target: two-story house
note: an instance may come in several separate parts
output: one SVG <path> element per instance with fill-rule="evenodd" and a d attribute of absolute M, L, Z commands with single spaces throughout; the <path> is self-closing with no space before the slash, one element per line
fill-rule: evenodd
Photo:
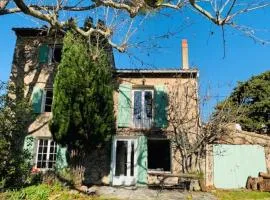
<path fill-rule="evenodd" d="M 117 132 L 110 147 L 110 151 L 99 149 L 86 161 L 89 162 L 89 169 L 85 172 L 87 177 L 84 179 L 91 183 L 98 183 L 116 185 L 144 185 L 159 183 L 159 178 L 166 174 L 176 174 L 181 172 L 181 165 L 179 152 L 176 152 L 172 140 L 173 136 L 168 115 L 168 107 L 171 92 L 179 89 L 179 93 L 184 93 L 184 88 L 175 87 L 176 84 L 185 85 L 189 83 L 197 86 L 198 71 L 194 69 L 190 69 L 188 63 L 188 52 L 186 40 L 182 41 L 182 56 L 183 64 L 182 68 L 176 69 L 118 69 L 114 72 L 116 81 L 119 85 L 118 89 L 114 92 L 114 104 L 116 120 Z M 61 147 L 54 142 L 48 127 L 48 122 L 51 116 L 51 109 L 53 98 L 53 78 L 57 64 L 61 59 L 61 47 L 62 35 L 56 37 L 48 36 L 45 30 L 28 28 L 14 28 L 17 38 L 10 80 L 17 86 L 24 86 L 25 96 L 29 97 L 35 113 L 37 114 L 36 118 L 29 127 L 29 135 L 25 140 L 25 147 L 33 153 L 32 165 L 39 170 L 58 169 L 68 167 L 68 163 L 66 159 L 66 147 Z M 167 181 L 171 184 L 178 184 L 178 179 L 174 177 Z M 199 108 L 195 100 L 191 112 L 195 111 Z M 114 66 L 112 52 L 110 51 L 112 58 L 112 66 Z M 182 110 L 175 110 L 175 112 L 185 112 Z"/>

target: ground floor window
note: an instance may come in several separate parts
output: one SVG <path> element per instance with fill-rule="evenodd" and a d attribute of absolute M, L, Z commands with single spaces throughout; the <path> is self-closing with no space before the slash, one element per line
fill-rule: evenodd
<path fill-rule="evenodd" d="M 164 139 L 148 139 L 148 170 L 163 171 L 170 171 L 171 169 L 171 157 L 170 144 L 170 140 Z"/>
<path fill-rule="evenodd" d="M 56 142 L 51 139 L 38 139 L 37 148 L 37 149 L 36 168 L 46 169 L 50 169 L 54 167 L 56 160 L 56 153 L 57 147 Z"/>

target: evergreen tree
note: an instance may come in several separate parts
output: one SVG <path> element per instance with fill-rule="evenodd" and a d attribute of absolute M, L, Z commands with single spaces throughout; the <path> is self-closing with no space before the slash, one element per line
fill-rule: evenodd
<path fill-rule="evenodd" d="M 82 37 L 69 31 L 64 38 L 62 59 L 59 65 L 54 84 L 54 99 L 52 107 L 53 118 L 50 122 L 50 129 L 55 140 L 59 143 L 68 147 L 69 150 L 76 150 L 80 152 L 89 152 L 99 146 L 110 140 L 115 131 L 115 123 L 113 107 L 113 93 L 112 70 L 105 51 L 99 50 L 99 56 L 94 59 L 89 53 L 95 51 L 96 47 L 91 45 Z"/>
<path fill-rule="evenodd" d="M 27 134 L 27 129 L 33 118 L 32 110 L 27 101 L 22 94 L 22 98 L 14 98 L 18 96 L 14 87 L 11 83 L 8 87 L 5 83 L 0 82 L 0 190 L 4 187 L 19 187 L 23 186 L 26 182 L 30 171 L 29 169 L 30 167 L 27 161 L 30 157 L 30 152 L 23 150 L 24 139 Z M 22 88 L 17 87 L 16 89 L 22 91 Z"/>
<path fill-rule="evenodd" d="M 227 100 L 226 100 L 217 106 L 217 112 L 224 106 L 231 110 L 231 112 L 235 112 L 237 110 L 238 115 L 239 115 L 237 119 L 238 123 L 242 126 L 243 130 L 252 131 L 260 133 L 270 133 L 270 71 L 267 71 L 259 75 L 251 78 L 251 79 L 245 82 L 239 82 L 237 86 Z"/>

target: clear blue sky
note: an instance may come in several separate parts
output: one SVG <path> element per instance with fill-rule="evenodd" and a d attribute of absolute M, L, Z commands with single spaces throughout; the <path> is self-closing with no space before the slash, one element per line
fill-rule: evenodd
<path fill-rule="evenodd" d="M 187 10 L 180 12 L 174 12 L 164 11 L 160 14 L 154 14 L 145 21 L 143 25 L 139 27 L 131 41 L 131 44 L 137 41 L 144 41 L 147 47 L 156 46 L 160 46 L 160 48 L 135 48 L 130 50 L 128 55 L 124 54 L 115 53 L 116 67 L 121 68 L 177 68 L 181 66 L 181 39 L 186 38 L 189 44 L 189 59 L 190 65 L 198 68 L 200 72 L 201 95 L 205 95 L 207 90 L 208 95 L 215 96 L 210 103 L 208 108 L 204 108 L 204 112 L 208 115 L 216 101 L 221 99 L 229 94 L 238 81 L 243 81 L 249 79 L 252 75 L 256 75 L 270 69 L 270 46 L 258 44 L 251 39 L 234 30 L 230 29 L 225 29 L 226 51 L 226 55 L 223 59 L 223 42 L 221 29 L 212 24 L 202 17 Z M 34 20 L 22 14 L 14 14 L 16 15 L 2 16 L 0 18 L 0 80 L 8 81 L 16 39 L 14 32 L 10 29 L 13 27 L 37 27 L 41 25 Z M 270 24 L 268 19 L 270 19 L 270 8 L 250 13 L 238 19 L 238 23 L 255 27 L 259 36 L 270 39 Z M 157 38 L 152 36 L 161 36 L 169 32 L 174 33 L 167 38 L 165 37 Z"/>

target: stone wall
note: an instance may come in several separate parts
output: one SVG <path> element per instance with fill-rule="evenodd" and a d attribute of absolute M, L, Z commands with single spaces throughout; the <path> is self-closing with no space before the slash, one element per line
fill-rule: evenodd
<path fill-rule="evenodd" d="M 55 63 L 47 64 L 40 64 L 38 61 L 38 49 L 40 45 L 44 43 L 49 44 L 56 44 L 61 43 L 61 39 L 42 36 L 34 37 L 29 36 L 25 37 L 18 36 L 17 38 L 15 52 L 14 52 L 12 68 L 10 78 L 10 83 L 14 84 L 16 88 L 22 88 L 24 92 L 24 95 L 30 102 L 32 93 L 35 86 L 42 88 L 52 88 L 53 82 L 53 78 L 55 73 L 56 67 Z M 36 137 L 42 136 L 43 137 L 51 137 L 48 126 L 48 122 L 51 116 L 51 113 L 41 113 L 31 124 L 28 129 L 29 133 Z"/>
<path fill-rule="evenodd" d="M 104 148 L 99 148 L 93 151 L 87 156 L 85 161 L 86 165 L 86 167 L 84 181 L 85 184 L 90 184 L 109 185 L 110 183 L 110 178 L 111 154 L 111 143 L 108 143 L 107 146 L 103 147 Z"/>

